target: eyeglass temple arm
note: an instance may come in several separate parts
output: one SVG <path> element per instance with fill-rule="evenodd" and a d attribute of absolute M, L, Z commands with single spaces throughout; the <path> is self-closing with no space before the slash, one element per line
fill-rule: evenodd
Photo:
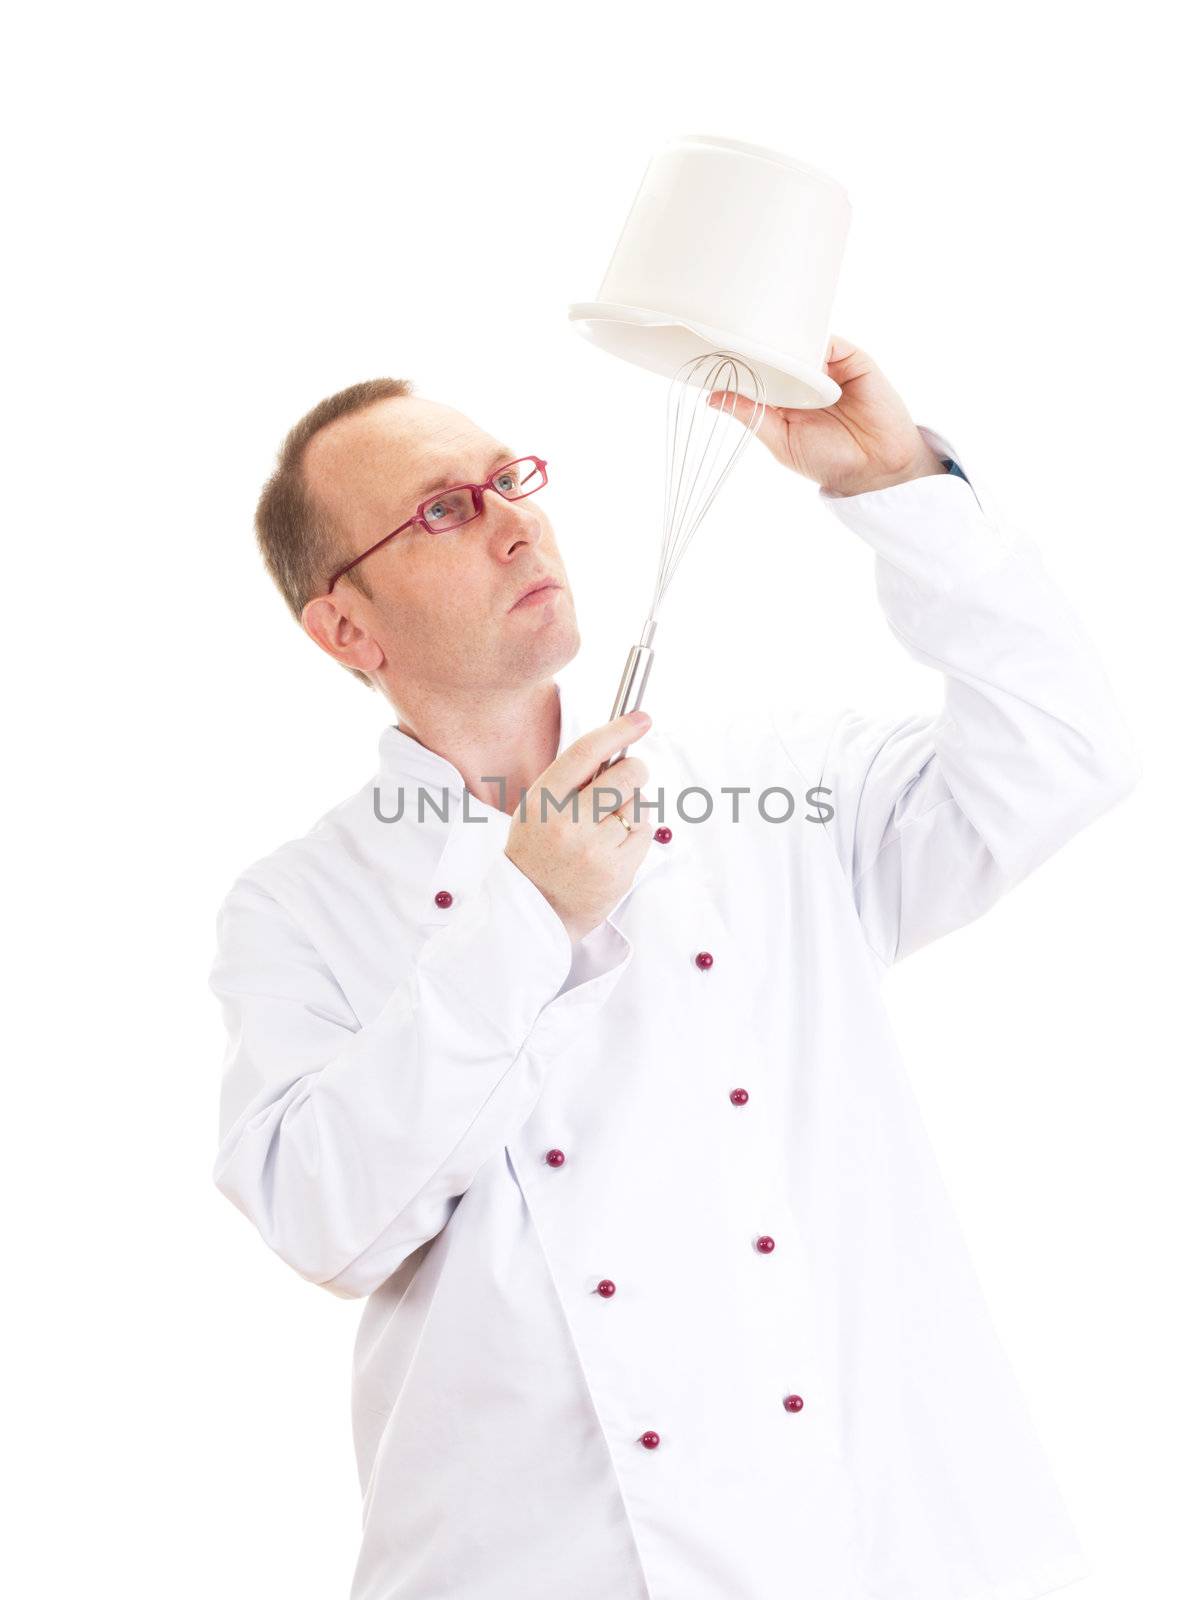
<path fill-rule="evenodd" d="M 331 593 L 337 581 L 350 570 L 396 536 L 414 523 L 418 519 L 414 517 L 382 538 L 367 550 L 361 553 L 348 563 L 336 571 L 330 580 L 327 594 Z"/>

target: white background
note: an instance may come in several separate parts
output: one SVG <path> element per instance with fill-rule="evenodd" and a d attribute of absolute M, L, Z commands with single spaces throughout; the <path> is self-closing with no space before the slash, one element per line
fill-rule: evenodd
<path fill-rule="evenodd" d="M 1076 1586 L 1080 1600 L 1165 1600 L 1196 1591 L 1197 1398 L 1195 930 L 1196 360 L 1192 59 L 1167 7 L 901 5 L 313 6 L 295 5 L 31 7 L 6 27 L 5 490 L 9 993 L 5 1014 L 6 1432 L 11 1593 L 77 1596 L 110 1581 L 128 1596 L 321 1597 L 347 1592 L 359 1510 L 348 1411 L 349 1353 L 359 1311 L 293 1276 L 211 1184 L 222 1034 L 206 985 L 218 902 L 235 874 L 366 780 L 389 708 L 307 642 L 259 566 L 250 529 L 254 502 L 285 428 L 324 393 L 369 376 L 400 376 L 552 463 L 546 498 L 575 589 L 585 646 L 570 670 L 602 721 L 648 599 L 660 521 L 664 382 L 597 351 L 568 326 L 566 304 L 593 298 L 649 155 L 669 136 L 702 131 L 773 145 L 836 175 L 855 207 L 832 328 L 872 352 L 919 420 L 945 433 L 1033 538 L 1100 649 L 1146 763 L 1142 786 L 981 919 L 888 975 L 894 1025 L 991 1308 L 1099 1577 Z M 938 706 L 941 681 L 906 658 L 877 610 L 869 552 L 757 443 L 697 540 L 668 599 L 650 710 L 755 701 L 766 683 L 793 685 L 796 704 L 909 712 Z"/>

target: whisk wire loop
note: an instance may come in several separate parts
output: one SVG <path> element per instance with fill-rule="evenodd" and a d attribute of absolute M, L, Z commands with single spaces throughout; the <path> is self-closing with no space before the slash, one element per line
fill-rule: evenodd
<path fill-rule="evenodd" d="M 686 551 L 734 465 L 761 424 L 766 409 L 761 378 L 751 365 L 728 351 L 707 352 L 684 363 L 672 377 L 668 401 L 664 495 L 663 537 L 651 611 L 654 617 Z M 736 418 L 737 401 L 743 397 L 751 400 L 751 413 L 744 422 Z M 713 394 L 720 394 L 719 405 L 709 403 Z"/>
<path fill-rule="evenodd" d="M 652 644 L 661 603 L 696 532 L 746 446 L 759 429 L 766 411 L 764 384 L 752 365 L 730 351 L 708 351 L 683 363 L 672 376 L 668 400 L 662 541 L 651 609 L 638 644 L 631 649 L 612 712 L 613 719 L 640 706 L 654 655 Z M 750 400 L 750 413 L 744 420 L 736 415 L 739 399 Z M 600 773 L 625 756 L 624 750 L 601 764 Z M 713 394 L 720 394 L 720 404 L 709 403 Z"/>

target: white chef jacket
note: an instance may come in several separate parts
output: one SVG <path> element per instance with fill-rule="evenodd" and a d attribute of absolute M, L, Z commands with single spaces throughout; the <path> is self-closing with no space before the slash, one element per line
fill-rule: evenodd
<path fill-rule="evenodd" d="M 523 1600 L 544 1592 L 588 1600 L 1025 1600 L 1091 1572 L 989 1318 L 888 1025 L 880 980 L 891 964 L 975 917 L 1135 783 L 1139 766 L 1101 666 L 1027 537 L 997 521 L 971 470 L 821 502 L 876 550 L 877 597 L 908 655 L 944 674 L 944 709 L 901 719 L 812 712 L 790 700 L 724 727 L 654 728 L 637 743 L 673 837 L 653 844 L 623 900 L 576 950 L 542 893 L 503 853 L 511 818 L 468 795 L 453 765 L 392 725 L 381 734 L 378 773 L 313 827 L 242 872 L 222 905 L 212 982 L 229 1027 L 214 1181 L 297 1274 L 341 1297 L 366 1297 L 354 1350 L 351 1394 L 364 1523 L 351 1600 Z M 563 747 L 592 726 L 560 684 Z M 750 786 L 735 824 L 721 786 Z M 451 814 L 416 816 L 421 788 Z M 935 450 L 963 461 L 942 435 L 921 428 Z"/>

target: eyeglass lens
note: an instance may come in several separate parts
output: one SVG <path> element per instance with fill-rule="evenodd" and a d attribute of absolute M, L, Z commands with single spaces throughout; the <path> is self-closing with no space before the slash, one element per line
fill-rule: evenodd
<path fill-rule="evenodd" d="M 437 531 L 455 527 L 471 519 L 477 514 L 473 495 L 469 488 L 454 488 L 425 506 L 423 514 L 427 525 Z M 506 499 L 515 500 L 533 492 L 545 483 L 546 476 L 534 458 L 525 458 L 507 466 L 494 476 L 494 486 Z"/>

